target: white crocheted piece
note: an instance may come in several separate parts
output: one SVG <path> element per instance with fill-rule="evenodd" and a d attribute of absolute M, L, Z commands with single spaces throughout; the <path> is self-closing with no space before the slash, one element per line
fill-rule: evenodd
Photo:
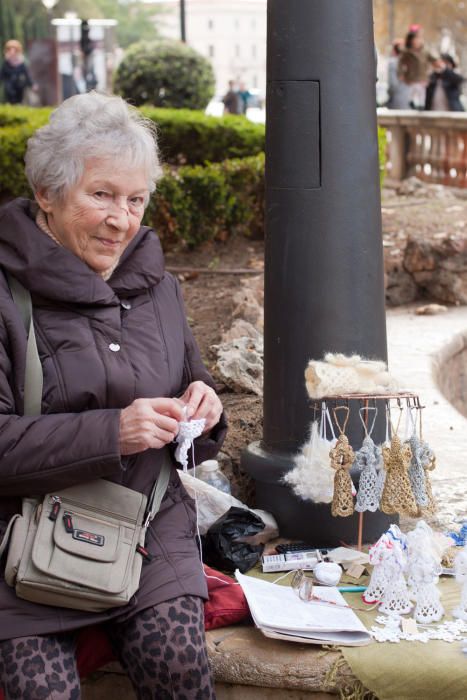
<path fill-rule="evenodd" d="M 316 503 L 331 503 L 333 496 L 335 471 L 331 468 L 329 453 L 331 449 L 335 444 L 336 439 L 329 441 L 319 435 L 319 421 L 314 421 L 311 426 L 309 438 L 294 459 L 295 467 L 283 477 L 283 481 L 291 487 L 296 495 L 305 500 L 310 500 Z"/>
<path fill-rule="evenodd" d="M 385 614 L 405 614 L 411 611 L 413 606 L 410 600 L 407 584 L 404 577 L 403 572 L 399 569 L 389 565 L 386 572 L 388 584 L 383 595 L 382 601 L 378 609 Z"/>
<path fill-rule="evenodd" d="M 444 609 L 440 600 L 440 594 L 435 583 L 430 583 L 428 584 L 421 584 L 418 586 L 414 616 L 415 620 L 419 623 L 429 623 L 439 621 L 444 615 Z"/>
<path fill-rule="evenodd" d="M 364 439 L 361 447 L 355 455 L 354 466 L 360 469 L 360 474 L 357 498 L 355 508 L 358 512 L 369 511 L 374 512 L 378 509 L 381 493 L 379 476 L 377 468 L 381 460 L 381 449 L 376 445 L 371 437 L 368 434 Z"/>
<path fill-rule="evenodd" d="M 403 640 L 406 641 L 417 641 L 422 643 L 426 643 L 431 640 L 438 640 L 450 643 L 462 641 L 467 630 L 467 623 L 461 620 L 447 621 L 440 625 L 434 625 L 431 627 L 415 633 L 406 633 L 402 632 L 401 625 L 402 618 L 396 615 L 392 616 L 378 615 L 375 621 L 380 627 L 374 626 L 370 629 L 370 633 L 376 642 L 385 642 L 398 643 Z"/>
<path fill-rule="evenodd" d="M 441 560 L 443 551 L 438 542 L 432 529 L 425 521 L 421 520 L 417 524 L 415 528 L 407 534 L 407 539 L 408 561 L 406 570 L 407 580 L 411 594 L 412 599 L 416 601 L 418 600 L 419 589 L 431 584 L 437 584 L 441 573 L 442 573 Z"/>
<path fill-rule="evenodd" d="M 369 560 L 373 568 L 368 586 L 362 597 L 365 602 L 369 604 L 380 602 L 388 585 L 387 570 L 383 565 L 383 561 L 391 556 L 392 542 L 388 533 L 384 533 L 374 545 L 369 550 Z"/>
<path fill-rule="evenodd" d="M 306 388 L 310 397 L 314 399 L 329 396 L 352 393 L 370 393 L 377 394 L 391 393 L 397 390 L 397 384 L 388 372 L 385 362 L 362 359 L 359 355 L 347 356 L 340 354 L 327 353 L 323 360 L 310 360 L 305 371 Z"/>
<path fill-rule="evenodd" d="M 188 453 L 193 443 L 194 439 L 200 436 L 203 432 L 206 422 L 204 418 L 187 421 L 181 421 L 179 424 L 179 432 L 174 440 L 178 443 L 175 452 L 175 459 L 183 466 L 183 470 L 186 471 L 188 467 Z"/>
<path fill-rule="evenodd" d="M 362 597 L 366 603 L 386 602 L 387 607 L 385 611 L 390 612 L 401 612 L 406 608 L 405 599 L 410 603 L 406 584 L 402 573 L 406 565 L 406 556 L 404 550 L 406 546 L 406 538 L 395 524 L 390 527 L 369 550 L 369 560 L 373 567 L 369 585 Z M 402 585 L 399 578 L 402 578 Z"/>
<path fill-rule="evenodd" d="M 460 605 L 453 610 L 453 616 L 462 620 L 467 621 L 467 546 L 465 546 L 457 556 L 454 562 L 454 568 L 456 581 L 462 585 Z"/>

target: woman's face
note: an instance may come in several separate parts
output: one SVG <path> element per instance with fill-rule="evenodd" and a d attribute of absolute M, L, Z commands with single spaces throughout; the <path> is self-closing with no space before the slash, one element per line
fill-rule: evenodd
<path fill-rule="evenodd" d="M 84 173 L 79 183 L 69 190 L 63 200 L 51 199 L 46 192 L 36 192 L 36 198 L 41 208 L 46 212 L 48 225 L 56 238 L 97 273 L 104 272 L 116 264 L 127 246 L 139 230 L 148 194 L 148 179 L 146 171 L 141 168 L 126 168 L 122 170 L 114 159 L 91 158 L 86 161 Z"/>

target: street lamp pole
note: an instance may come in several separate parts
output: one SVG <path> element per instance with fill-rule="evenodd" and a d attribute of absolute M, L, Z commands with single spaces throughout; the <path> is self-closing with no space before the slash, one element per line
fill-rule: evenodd
<path fill-rule="evenodd" d="M 185 0 L 180 0 L 180 21 L 181 41 L 185 43 L 186 43 L 186 19 Z"/>
<path fill-rule="evenodd" d="M 305 540 L 317 546 L 336 546 L 342 541 L 357 541 L 358 517 L 332 518 L 329 505 L 300 500 L 281 480 L 294 465 L 294 456 L 306 440 L 313 414 L 305 388 L 304 371 L 309 359 L 320 360 L 327 351 L 387 360 L 375 85 L 376 71 L 371 0 L 313 0 L 268 0 L 267 54 L 265 283 L 263 441 L 251 444 L 242 457 L 242 467 L 255 481 L 257 506 L 275 515 L 282 536 Z M 365 514 L 365 541 L 374 541 L 392 522 L 386 515 L 378 512 Z M 352 411 L 349 434 L 356 447 L 358 412 Z M 376 440 L 384 426 L 384 411 L 375 429 Z"/>

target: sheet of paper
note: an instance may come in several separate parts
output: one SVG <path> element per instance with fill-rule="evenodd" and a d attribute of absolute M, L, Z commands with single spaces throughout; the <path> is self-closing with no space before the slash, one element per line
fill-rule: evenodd
<path fill-rule="evenodd" d="M 243 590 L 256 623 L 260 627 L 264 627 L 284 631 L 307 632 L 315 631 L 324 632 L 361 632 L 369 634 L 363 624 L 351 609 L 315 601 L 303 602 L 290 587 L 278 585 L 243 575 L 237 571 L 235 575 Z M 333 587 L 318 587 L 313 588 L 318 597 L 345 605 L 345 601 L 337 589 Z"/>

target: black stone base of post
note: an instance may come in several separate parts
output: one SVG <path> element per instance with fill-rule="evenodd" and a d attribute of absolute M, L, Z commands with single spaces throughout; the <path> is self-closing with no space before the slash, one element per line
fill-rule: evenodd
<path fill-rule="evenodd" d="M 357 545 L 359 512 L 345 518 L 331 516 L 331 504 L 316 504 L 310 501 L 305 501 L 294 495 L 289 486 L 281 483 L 282 478 L 294 465 L 290 456 L 265 451 L 259 442 L 253 442 L 242 455 L 242 468 L 255 480 L 256 507 L 272 513 L 277 520 L 281 537 L 304 541 L 319 548 L 337 547 L 344 544 Z M 377 510 L 376 513 L 367 512 L 363 513 L 363 544 L 374 543 L 392 523 L 398 523 L 398 515 L 389 516 Z"/>

